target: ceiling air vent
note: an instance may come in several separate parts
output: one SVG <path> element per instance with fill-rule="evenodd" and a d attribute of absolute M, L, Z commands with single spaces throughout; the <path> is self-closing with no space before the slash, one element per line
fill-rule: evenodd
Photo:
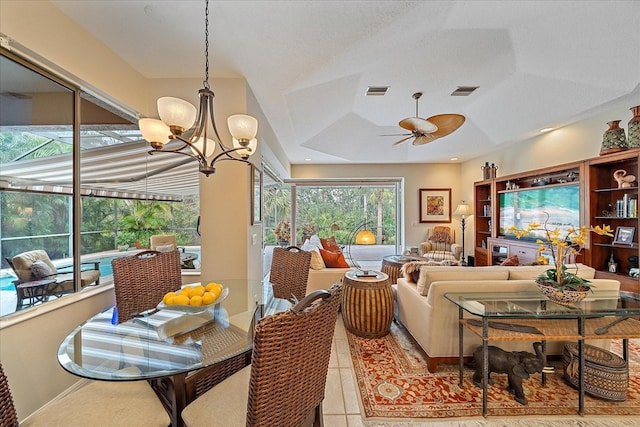
<path fill-rule="evenodd" d="M 386 95 L 387 91 L 389 90 L 389 86 L 369 86 L 366 92 L 366 96 L 382 96 Z"/>
<path fill-rule="evenodd" d="M 468 96 L 475 91 L 475 90 L 479 88 L 475 86 L 458 86 L 456 90 L 450 94 L 452 95 L 450 96 Z"/>

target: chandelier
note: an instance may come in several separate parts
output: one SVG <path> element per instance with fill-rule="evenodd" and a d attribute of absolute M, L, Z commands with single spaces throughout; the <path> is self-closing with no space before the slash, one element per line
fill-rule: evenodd
<path fill-rule="evenodd" d="M 199 106 L 198 110 L 190 103 L 179 98 L 163 97 L 158 99 L 157 104 L 160 120 L 145 118 L 139 120 L 139 127 L 144 139 L 149 142 L 152 148 L 148 153 L 163 152 L 180 154 L 195 158 L 199 163 L 199 171 L 207 176 L 215 173 L 215 162 L 222 160 L 231 160 L 249 163 L 248 158 L 255 152 L 257 145 L 256 135 L 258 123 L 256 119 L 248 115 L 238 114 L 230 116 L 227 120 L 228 127 L 231 134 L 233 147 L 228 147 L 223 144 L 216 127 L 213 105 L 215 95 L 209 85 L 209 0 L 205 0 L 205 78 L 203 82 L 203 88 L 199 90 Z"/>

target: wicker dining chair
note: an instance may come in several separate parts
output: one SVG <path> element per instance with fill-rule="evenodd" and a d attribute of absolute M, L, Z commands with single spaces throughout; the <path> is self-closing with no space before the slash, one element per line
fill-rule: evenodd
<path fill-rule="evenodd" d="M 289 300 L 295 303 L 305 297 L 309 273 L 311 258 L 311 253 L 303 250 L 295 246 L 291 246 L 286 248 L 278 247 L 274 247 L 270 275 L 270 281 L 272 285 L 274 297 Z"/>
<path fill-rule="evenodd" d="M 166 427 L 170 422 L 169 417 L 158 398 L 145 381 L 118 382 L 90 381 L 84 386 L 62 397 L 51 402 L 19 424 L 17 412 L 3 367 L 0 362 L 0 427 L 41 427 L 72 426 L 97 426 L 108 427 L 133 426 Z"/>
<path fill-rule="evenodd" d="M 225 420 L 225 425 L 242 426 L 305 426 L 309 425 L 322 426 L 322 408 L 332 342 L 343 286 L 337 283 L 328 290 L 319 290 L 310 294 L 289 310 L 264 317 L 256 324 L 251 365 L 223 381 L 187 406 L 182 413 L 183 420 L 188 427 L 211 426 L 215 420 Z"/>
<path fill-rule="evenodd" d="M 144 251 L 132 256 L 112 259 L 113 278 L 118 316 L 118 323 L 125 322 L 137 314 L 155 308 L 166 293 L 180 289 L 182 284 L 180 255 L 177 249 L 169 252 Z"/>

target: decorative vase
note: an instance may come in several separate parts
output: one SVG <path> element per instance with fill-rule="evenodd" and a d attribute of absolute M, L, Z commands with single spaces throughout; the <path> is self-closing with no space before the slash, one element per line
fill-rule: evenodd
<path fill-rule="evenodd" d="M 542 293 L 551 301 L 557 304 L 565 306 L 570 306 L 583 300 L 590 290 L 577 291 L 566 289 L 562 291 L 558 289 L 550 283 L 542 281 L 536 281 L 537 284 Z"/>
<path fill-rule="evenodd" d="M 628 148 L 636 148 L 640 147 L 640 106 L 635 106 L 630 109 L 632 112 L 633 116 L 628 123 Z"/>
<path fill-rule="evenodd" d="M 604 133 L 600 155 L 613 153 L 625 150 L 628 148 L 626 139 L 625 134 L 623 129 L 619 127 L 620 120 L 616 120 L 607 123 L 609 127 Z"/>

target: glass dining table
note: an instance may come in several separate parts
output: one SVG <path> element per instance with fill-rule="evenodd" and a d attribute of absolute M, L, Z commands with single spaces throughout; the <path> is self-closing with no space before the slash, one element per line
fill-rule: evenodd
<path fill-rule="evenodd" d="M 263 315 L 288 309 L 290 305 L 289 301 L 275 300 L 267 293 L 255 298 L 255 306 L 245 311 L 227 310 L 228 300 L 197 312 L 187 312 L 168 308 L 137 317 L 119 324 L 112 308 L 90 318 L 70 333 L 61 343 L 58 353 L 58 361 L 63 368 L 74 375 L 93 380 L 118 381 L 148 380 L 171 417 L 171 426 L 182 426 L 181 412 L 187 404 L 229 375 L 249 364 L 253 340 L 253 325 Z M 263 284 L 249 284 L 245 281 L 227 281 L 221 281 L 233 291 L 244 286 L 255 289 Z"/>

